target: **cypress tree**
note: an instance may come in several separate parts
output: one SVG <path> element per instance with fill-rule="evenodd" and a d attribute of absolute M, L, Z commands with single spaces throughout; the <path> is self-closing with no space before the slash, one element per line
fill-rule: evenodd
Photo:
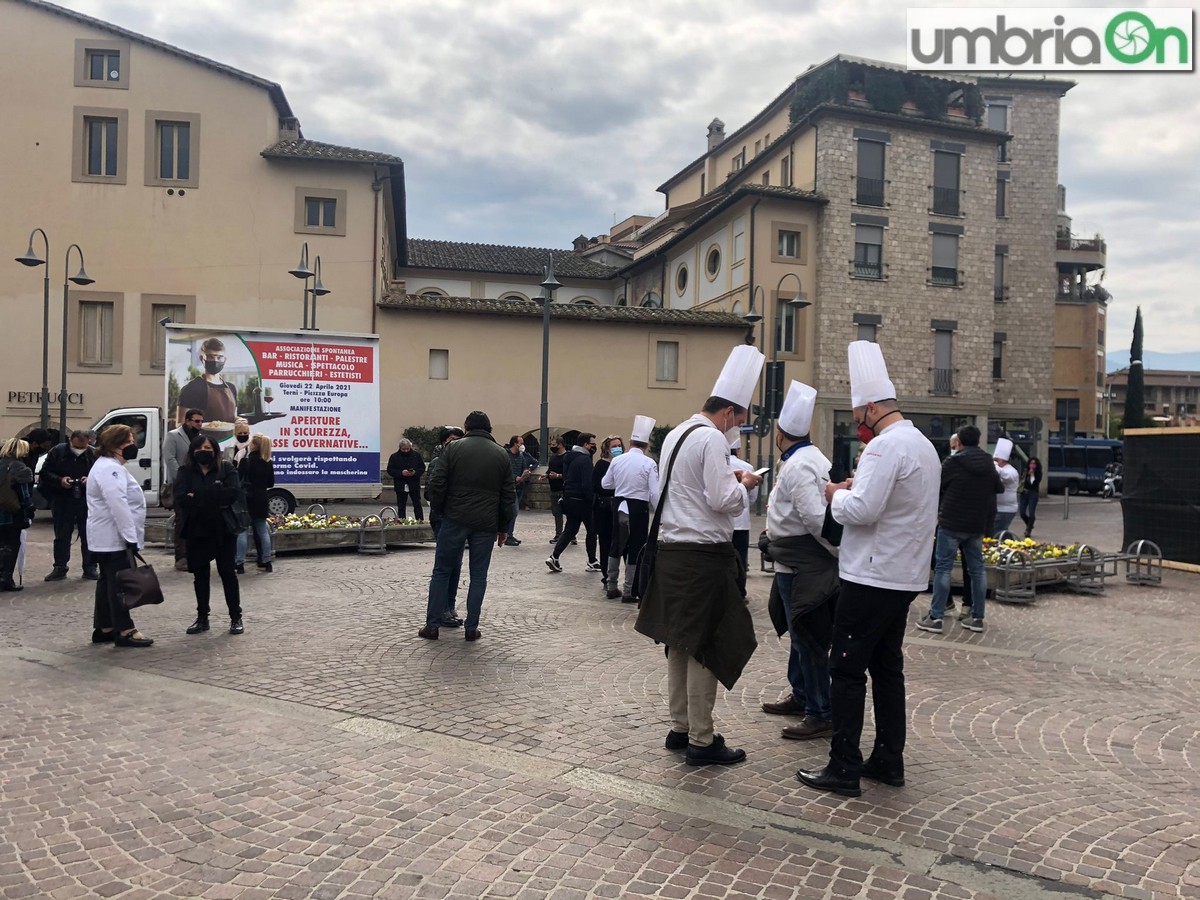
<path fill-rule="evenodd" d="M 1123 423 L 1123 428 L 1140 428 L 1146 426 L 1144 407 L 1145 402 L 1143 360 L 1143 327 L 1140 305 L 1136 311 L 1130 357 Z"/>

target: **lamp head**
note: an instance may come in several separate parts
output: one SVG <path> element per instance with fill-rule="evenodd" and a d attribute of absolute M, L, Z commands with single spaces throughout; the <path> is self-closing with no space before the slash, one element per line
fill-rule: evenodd
<path fill-rule="evenodd" d="M 314 273 L 309 267 L 307 242 L 304 242 L 300 260 L 296 267 L 290 270 L 289 273 L 298 278 L 305 279 L 312 277 Z"/>
<path fill-rule="evenodd" d="M 548 264 L 545 270 L 545 276 L 540 285 L 551 292 L 562 286 L 555 276 L 554 269 L 553 255 L 549 254 Z"/>
<path fill-rule="evenodd" d="M 310 290 L 314 296 L 323 296 L 331 293 L 331 290 L 325 287 L 322 283 L 318 274 L 313 286 Z"/>
<path fill-rule="evenodd" d="M 89 285 L 95 282 L 95 279 L 88 276 L 81 262 L 81 267 L 78 273 L 74 276 L 70 276 L 68 280 L 76 285 L 83 286 Z"/>
<path fill-rule="evenodd" d="M 46 260 L 36 255 L 31 241 L 27 250 L 26 254 L 15 258 L 16 261 L 28 267 L 32 267 L 45 264 Z"/>
<path fill-rule="evenodd" d="M 762 321 L 763 316 L 756 312 L 752 311 L 744 314 L 742 316 L 743 321 L 752 326 Z"/>

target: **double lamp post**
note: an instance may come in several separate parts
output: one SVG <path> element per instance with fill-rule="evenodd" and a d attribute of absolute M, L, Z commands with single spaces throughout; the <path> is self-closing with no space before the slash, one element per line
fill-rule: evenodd
<path fill-rule="evenodd" d="M 28 248 L 25 254 L 14 259 L 27 267 L 46 266 L 43 282 L 43 331 L 42 354 L 42 382 L 40 396 L 40 428 L 44 430 L 49 427 L 49 395 L 48 379 L 49 345 L 50 278 L 48 258 L 50 254 L 48 237 L 42 228 L 34 228 L 30 235 Z M 61 440 L 67 440 L 67 397 L 69 288 L 70 284 L 85 286 L 95 283 L 85 272 L 83 252 L 78 244 L 71 243 L 66 250 L 64 266 L 62 321 L 62 350 L 59 429 Z M 76 275 L 69 275 L 72 249 L 78 252 L 80 267 Z M 37 256 L 34 247 L 34 237 L 41 235 L 44 246 L 44 256 Z"/>

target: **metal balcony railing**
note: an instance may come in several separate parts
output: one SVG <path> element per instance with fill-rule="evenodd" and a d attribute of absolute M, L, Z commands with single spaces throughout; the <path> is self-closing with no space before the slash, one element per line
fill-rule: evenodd
<path fill-rule="evenodd" d="M 934 214 L 956 216 L 960 215 L 960 189 L 933 186 L 933 203 L 932 210 Z"/>
<path fill-rule="evenodd" d="M 932 284 L 955 286 L 958 282 L 958 271 L 956 268 L 933 266 L 931 269 L 931 275 L 930 280 Z"/>
<path fill-rule="evenodd" d="M 1056 239 L 1056 249 L 1061 250 L 1071 250 L 1088 251 L 1102 253 L 1106 253 L 1106 242 L 1102 239 L 1098 237 L 1087 239 L 1080 239 L 1069 237 L 1060 236 Z"/>
<path fill-rule="evenodd" d="M 953 370 L 948 368 L 933 368 L 933 383 L 932 394 L 940 396 L 949 396 L 953 394 Z"/>
<path fill-rule="evenodd" d="M 885 180 L 859 176 L 856 179 L 856 195 L 855 202 L 861 205 L 881 207 L 885 206 L 884 195 Z"/>
<path fill-rule="evenodd" d="M 854 261 L 854 273 L 857 277 L 877 279 L 882 279 L 883 275 L 883 268 L 881 262 Z"/>

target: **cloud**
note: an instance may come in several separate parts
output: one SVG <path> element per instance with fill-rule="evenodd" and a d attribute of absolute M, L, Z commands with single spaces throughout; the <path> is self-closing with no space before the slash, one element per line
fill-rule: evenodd
<path fill-rule="evenodd" d="M 716 115 L 732 130 L 743 124 L 809 66 L 838 53 L 903 61 L 907 3 L 900 0 L 740 0 L 611 0 L 602 4 L 563 0 L 440 0 L 430 3 L 377 0 L 191 0 L 184 4 L 149 4 L 127 0 L 57 0 L 65 5 L 281 83 L 309 138 L 399 154 L 405 159 L 412 235 L 563 248 L 580 232 L 593 236 L 631 213 L 658 214 L 664 203 L 654 187 L 705 151 L 706 124 Z M 1105 235 L 1109 250 L 1110 334 L 1128 333 L 1137 304 L 1146 313 L 1147 347 L 1168 351 L 1200 348 L 1200 324 L 1183 294 L 1200 280 L 1200 218 L 1194 214 L 1200 186 L 1193 162 L 1200 142 L 1200 85 L 1194 73 L 1164 74 L 1082 74 L 1062 103 L 1060 175 L 1078 231 Z M 931 3 L 924 5 L 995 6 L 994 0 Z"/>

